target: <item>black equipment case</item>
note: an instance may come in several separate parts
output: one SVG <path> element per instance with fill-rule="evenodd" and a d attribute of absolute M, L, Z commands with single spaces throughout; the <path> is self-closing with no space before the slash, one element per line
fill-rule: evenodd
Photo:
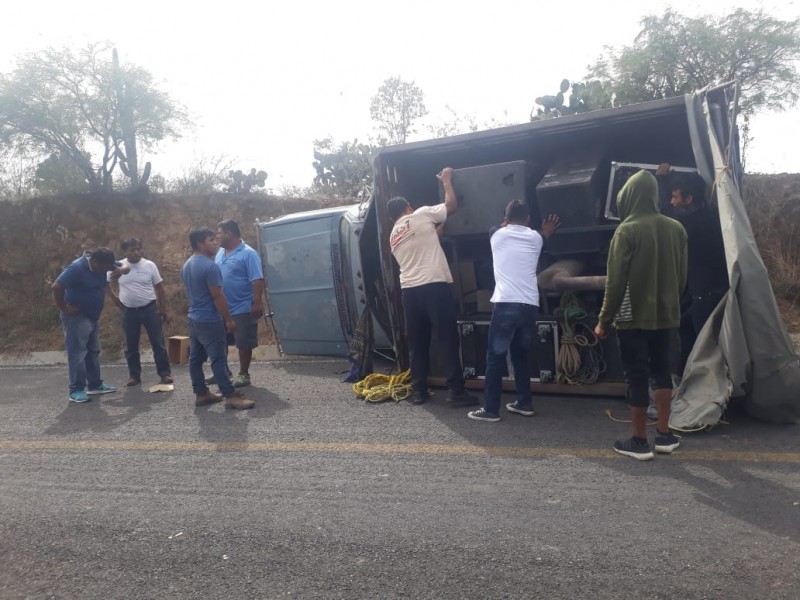
<path fill-rule="evenodd" d="M 556 370 L 556 363 L 559 351 L 559 337 L 557 324 L 556 320 L 538 320 L 535 327 L 533 342 L 529 354 L 529 363 L 532 383 L 551 383 L 555 380 Z M 489 321 L 465 321 L 458 321 L 462 365 L 466 379 L 485 379 Z M 513 381 L 513 370 L 509 354 L 505 371 L 503 379 Z"/>

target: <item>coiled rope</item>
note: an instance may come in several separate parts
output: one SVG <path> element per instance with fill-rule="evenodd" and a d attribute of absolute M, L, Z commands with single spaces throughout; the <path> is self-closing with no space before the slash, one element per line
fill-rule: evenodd
<path fill-rule="evenodd" d="M 411 379 L 410 370 L 394 375 L 387 375 L 378 373 L 374 373 L 357 382 L 353 386 L 353 390 L 358 398 L 371 403 L 376 403 L 385 401 L 391 399 L 397 402 L 401 401 L 409 397 L 412 392 L 410 381 Z"/>
<path fill-rule="evenodd" d="M 556 383 L 578 385 L 595 383 L 606 368 L 602 350 L 594 331 L 585 321 L 589 318 L 589 314 L 584 310 L 575 294 L 571 293 L 564 293 L 561 298 L 560 305 L 554 312 L 561 325 L 562 332 L 557 363 Z"/>

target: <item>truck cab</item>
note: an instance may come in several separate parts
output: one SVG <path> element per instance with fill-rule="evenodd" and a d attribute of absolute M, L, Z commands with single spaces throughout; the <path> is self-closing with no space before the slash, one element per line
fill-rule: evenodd
<path fill-rule="evenodd" d="M 346 356 L 360 315 L 367 303 L 359 242 L 364 230 L 364 208 L 358 204 L 291 214 L 265 222 L 256 222 L 259 251 L 262 256 L 270 306 L 280 351 L 287 354 Z M 391 344 L 381 328 L 376 326 L 376 348 L 390 348 Z"/>

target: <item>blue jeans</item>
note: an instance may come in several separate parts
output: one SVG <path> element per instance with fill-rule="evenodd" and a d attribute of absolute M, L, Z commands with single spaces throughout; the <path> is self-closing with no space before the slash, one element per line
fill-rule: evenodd
<path fill-rule="evenodd" d="M 88 381 L 88 389 L 98 389 L 102 384 L 99 359 L 100 350 L 98 321 L 92 320 L 81 314 L 70 315 L 62 312 L 60 315 L 65 338 L 69 377 L 69 392 L 85 391 Z"/>
<path fill-rule="evenodd" d="M 140 336 L 142 325 L 145 329 L 151 345 L 158 375 L 167 376 L 171 374 L 171 370 L 164 341 L 161 316 L 160 317 L 155 301 L 143 307 L 137 308 L 123 308 L 122 319 L 122 325 L 126 340 L 126 346 L 125 355 L 129 371 L 129 377 L 141 379 L 140 344 Z"/>
<path fill-rule="evenodd" d="M 226 330 L 223 322 L 199 322 L 189 319 L 188 328 L 190 336 L 189 371 L 194 394 L 202 394 L 208 391 L 202 367 L 207 358 L 210 362 L 212 372 L 223 396 L 228 397 L 235 389 L 228 375 Z"/>
<path fill-rule="evenodd" d="M 538 307 L 530 304 L 514 303 L 495 303 L 489 328 L 484 389 L 484 410 L 493 415 L 499 414 L 502 389 L 502 378 L 506 363 L 506 355 L 510 351 L 515 380 L 518 406 L 527 409 L 532 407 L 532 398 L 530 388 L 530 370 L 528 360 L 528 353 L 532 343 L 535 325 L 538 315 Z"/>

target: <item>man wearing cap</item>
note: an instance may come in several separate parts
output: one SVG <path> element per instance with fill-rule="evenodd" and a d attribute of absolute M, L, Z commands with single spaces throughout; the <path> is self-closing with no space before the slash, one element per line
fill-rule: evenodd
<path fill-rule="evenodd" d="M 65 338 L 69 376 L 69 401 L 80 403 L 90 400 L 89 396 L 114 392 L 116 388 L 105 384 L 101 379 L 99 357 L 100 352 L 98 320 L 103 309 L 107 283 L 107 274 L 110 270 L 116 277 L 127 272 L 127 268 L 116 262 L 113 252 L 107 248 L 99 248 L 93 251 L 89 251 L 66 267 L 51 287 L 55 304 L 59 310 Z"/>

